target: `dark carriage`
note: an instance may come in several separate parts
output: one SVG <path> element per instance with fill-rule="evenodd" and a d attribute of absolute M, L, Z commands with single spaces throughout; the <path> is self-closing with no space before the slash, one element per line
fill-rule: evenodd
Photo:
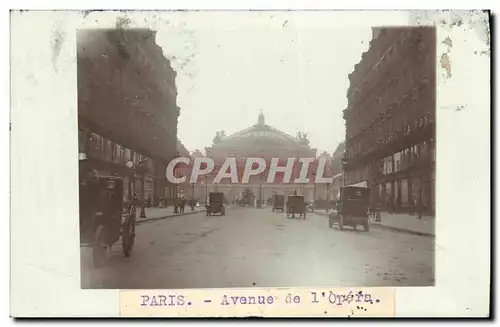
<path fill-rule="evenodd" d="M 209 216 L 213 214 L 216 214 L 225 215 L 225 200 L 224 193 L 220 192 L 210 192 L 209 195 L 208 203 L 206 207 L 206 215 Z"/>
<path fill-rule="evenodd" d="M 295 218 L 296 213 L 298 216 L 299 214 L 299 218 L 306 219 L 306 207 L 307 205 L 304 199 L 304 196 L 293 195 L 288 197 L 287 206 L 286 210 L 287 218 Z"/>
<path fill-rule="evenodd" d="M 100 266 L 104 264 L 107 252 L 121 237 L 123 254 L 127 257 L 130 256 L 134 243 L 135 238 L 136 208 L 139 201 L 135 199 L 131 199 L 126 205 L 123 200 L 124 192 L 124 182 L 121 178 L 113 176 L 93 176 L 80 181 L 80 236 L 82 245 L 92 246 L 93 261 L 95 266 Z"/>
<path fill-rule="evenodd" d="M 198 203 L 198 200 L 192 197 L 187 197 L 186 200 L 186 205 L 189 206 L 191 211 L 194 211 Z"/>
<path fill-rule="evenodd" d="M 356 229 L 358 225 L 362 225 L 365 232 L 369 232 L 369 215 L 370 191 L 368 188 L 347 186 L 340 189 L 340 199 L 334 211 L 329 214 L 329 227 L 332 228 L 336 223 L 341 231 L 346 225 Z"/>
<path fill-rule="evenodd" d="M 272 205 L 272 210 L 273 212 L 279 210 L 284 211 L 284 195 L 275 194 L 274 196 L 273 194 Z"/>

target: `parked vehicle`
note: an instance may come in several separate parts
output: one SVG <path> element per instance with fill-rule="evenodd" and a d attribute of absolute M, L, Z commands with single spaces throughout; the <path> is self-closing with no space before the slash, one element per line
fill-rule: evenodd
<path fill-rule="evenodd" d="M 126 206 L 123 201 L 124 185 L 123 179 L 113 176 L 94 176 L 80 181 L 80 217 L 81 243 L 92 246 L 93 260 L 95 266 L 101 266 L 104 262 L 106 258 L 107 250 L 121 238 L 122 242 L 122 251 L 126 257 L 130 256 L 135 240 L 136 208 L 139 204 L 138 199 L 132 199 Z"/>
<path fill-rule="evenodd" d="M 225 208 L 224 193 L 220 192 L 210 192 L 209 195 L 208 203 L 206 207 L 206 215 L 209 216 L 213 214 L 216 214 L 225 215 Z"/>
<path fill-rule="evenodd" d="M 336 223 L 341 231 L 346 225 L 356 229 L 358 225 L 362 225 L 365 232 L 369 232 L 369 215 L 368 215 L 370 199 L 370 191 L 368 188 L 347 186 L 340 189 L 340 200 L 336 207 L 337 210 L 332 211 L 329 215 L 329 227 L 332 228 Z"/>
<path fill-rule="evenodd" d="M 286 210 L 287 218 L 295 218 L 295 214 L 299 214 L 299 218 L 306 219 L 306 203 L 304 200 L 304 196 L 293 195 L 288 197 L 287 208 Z"/>
<path fill-rule="evenodd" d="M 284 210 L 284 195 L 275 194 L 274 196 L 273 194 L 273 205 L 272 210 L 273 212 L 277 210 L 285 211 Z"/>

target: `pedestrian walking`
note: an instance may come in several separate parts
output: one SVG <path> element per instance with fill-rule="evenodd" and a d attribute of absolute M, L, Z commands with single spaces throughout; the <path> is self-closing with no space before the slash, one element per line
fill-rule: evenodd
<path fill-rule="evenodd" d="M 185 205 L 186 205 L 186 201 L 185 197 L 183 197 L 181 198 L 180 209 L 180 213 L 184 213 Z"/>

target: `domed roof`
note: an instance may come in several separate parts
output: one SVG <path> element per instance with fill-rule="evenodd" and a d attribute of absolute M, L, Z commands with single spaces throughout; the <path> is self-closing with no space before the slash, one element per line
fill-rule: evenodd
<path fill-rule="evenodd" d="M 234 134 L 224 137 L 214 144 L 215 147 L 230 147 L 253 148 L 274 148 L 307 147 L 308 145 L 303 143 L 299 139 L 265 124 L 265 119 L 263 114 L 261 113 L 258 119 L 258 123 Z"/>

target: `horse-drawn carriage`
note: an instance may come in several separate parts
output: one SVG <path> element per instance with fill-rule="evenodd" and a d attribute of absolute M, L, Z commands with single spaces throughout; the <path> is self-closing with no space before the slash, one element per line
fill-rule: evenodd
<path fill-rule="evenodd" d="M 219 213 L 221 216 L 225 215 L 225 200 L 224 193 L 220 192 L 212 192 L 210 193 L 209 194 L 208 203 L 206 207 L 206 215 L 209 216 L 213 214 Z"/>
<path fill-rule="evenodd" d="M 277 210 L 285 211 L 284 210 L 284 195 L 275 194 L 274 196 L 273 194 L 272 206 L 273 204 L 272 209 L 273 212 Z"/>
<path fill-rule="evenodd" d="M 294 196 L 288 196 L 288 199 L 286 208 L 286 212 L 287 218 L 294 218 L 297 213 L 301 219 L 306 219 L 306 207 L 307 205 L 304 199 L 304 196 L 292 195 Z"/>
<path fill-rule="evenodd" d="M 80 180 L 80 186 L 79 190 L 80 198 L 80 241 L 82 246 L 88 246 L 92 247 L 92 251 L 94 266 L 100 266 L 104 264 L 107 252 L 121 237 L 122 251 L 126 257 L 130 256 L 134 243 L 135 238 L 136 208 L 139 203 L 138 199 L 131 199 L 127 205 L 123 202 L 124 183 L 121 178 L 113 176 L 106 176 L 90 175 Z"/>
<path fill-rule="evenodd" d="M 336 207 L 329 215 L 329 227 L 332 228 L 336 223 L 341 231 L 346 225 L 356 229 L 358 225 L 362 225 L 365 232 L 369 232 L 369 215 L 368 215 L 370 199 L 370 192 L 369 188 L 348 186 L 340 188 L 340 200 Z"/>

